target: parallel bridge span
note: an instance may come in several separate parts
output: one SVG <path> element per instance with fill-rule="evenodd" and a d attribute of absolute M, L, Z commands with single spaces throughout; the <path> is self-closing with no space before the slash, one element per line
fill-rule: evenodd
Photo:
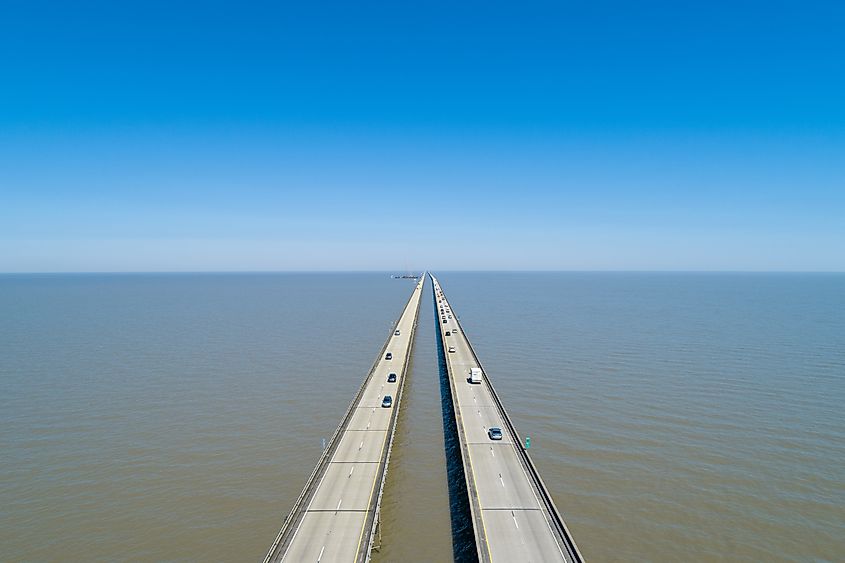
<path fill-rule="evenodd" d="M 310 561 L 314 562 L 345 561 L 363 563 L 369 560 L 376 533 L 380 506 L 406 374 L 413 344 L 424 278 L 421 277 L 372 367 L 327 445 L 325 450 L 264 559 L 265 563 Z M 387 394 L 394 400 L 391 407 L 382 407 L 383 399 Z M 396 382 L 387 381 L 390 373 L 396 373 Z"/>
<path fill-rule="evenodd" d="M 436 278 L 431 274 L 435 303 L 437 307 L 439 332 L 445 355 L 474 531 L 478 559 L 482 562 L 511 562 L 515 561 L 580 563 L 583 559 L 553 500 L 485 371 Z M 473 367 L 482 369 L 481 383 L 471 383 L 470 371 Z M 492 440 L 487 432 L 491 428 L 501 428 L 502 440 Z"/>

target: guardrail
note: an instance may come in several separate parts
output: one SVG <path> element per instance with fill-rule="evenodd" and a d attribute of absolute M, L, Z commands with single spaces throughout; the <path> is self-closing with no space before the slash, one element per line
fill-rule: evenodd
<path fill-rule="evenodd" d="M 401 382 L 391 418 L 388 446 L 382 456 L 383 469 L 379 477 L 379 490 L 374 511 L 368 517 L 366 525 L 370 531 L 365 553 L 357 555 L 358 560 L 368 561 L 374 542 L 377 528 L 380 524 L 379 520 L 380 508 L 393 443 L 401 405 L 401 401 L 408 372 L 408 368 L 411 358 L 415 333 L 418 322 L 418 315 L 422 298 L 422 286 L 420 286 L 420 299 L 418 299 L 414 319 L 409 337 L 409 344 L 402 370 Z"/>
<path fill-rule="evenodd" d="M 372 378 L 379 363 L 391 341 L 394 333 L 405 311 L 416 293 L 416 287 L 402 309 L 400 316 L 394 321 L 388 338 L 384 343 L 369 371 L 352 400 L 342 418 L 340 423 L 332 435 L 316 466 L 306 482 L 305 486 L 293 506 L 263 561 L 265 563 L 271 563 L 275 557 L 285 535 L 288 531 L 292 522 L 296 521 L 301 517 L 307 497 L 316 479 L 324 473 L 331 458 L 338 446 L 338 437 L 343 429 L 347 426 L 354 410 L 360 400 L 367 385 Z M 410 340 L 408 358 L 414 340 Z M 417 312 L 420 308 L 418 303 Z"/>
<path fill-rule="evenodd" d="M 454 379 L 450 373 L 448 377 L 454 417 L 456 417 L 456 428 L 459 435 L 459 442 L 465 480 L 469 497 L 469 503 L 473 526 L 473 533 L 475 538 L 476 556 L 479 561 L 488 561 L 491 557 L 487 549 L 487 542 L 484 536 L 485 531 L 481 520 L 480 507 L 476 507 L 477 501 L 477 492 L 475 488 L 475 481 L 472 475 L 467 475 L 467 471 L 472 471 L 472 467 L 468 460 L 468 454 L 463 428 L 462 418 L 462 414 L 458 402 Z M 437 312 L 437 295 L 435 286 L 436 280 L 430 273 L 435 308 L 435 321 L 439 328 L 440 342 L 444 355 L 448 354 L 444 334 L 445 326 L 440 320 L 440 316 Z M 446 369 L 450 371 L 448 356 L 444 358 Z M 453 315 L 455 322 L 457 322 L 457 315 Z"/>
<path fill-rule="evenodd" d="M 480 361 L 453 307 L 450 305 L 455 323 L 459 326 L 465 340 L 476 364 L 482 371 L 483 376 L 486 381 L 500 415 L 511 435 L 517 439 L 518 447 L 515 448 L 523 465 L 527 470 L 527 474 L 532 481 L 533 486 L 540 494 L 543 503 L 549 516 L 549 520 L 556 530 L 563 543 L 562 546 L 572 560 L 579 563 L 583 563 L 583 557 L 577 547 L 571 534 L 544 483 L 534 463 L 525 447 L 521 436 L 517 431 L 488 376 L 488 372 Z M 443 330 L 441 325 L 441 340 Z"/>

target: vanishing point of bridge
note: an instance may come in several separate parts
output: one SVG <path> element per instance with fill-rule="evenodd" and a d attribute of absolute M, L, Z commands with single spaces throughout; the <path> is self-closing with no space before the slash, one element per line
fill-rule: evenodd
<path fill-rule="evenodd" d="M 425 277 L 421 277 L 385 343 L 272 544 L 264 562 L 368 562 L 379 525 L 379 509 L 412 348 Z M 583 560 L 551 497 L 444 294 L 438 280 L 431 276 L 436 307 L 439 339 L 445 356 L 479 562 L 555 561 L 578 562 Z"/>

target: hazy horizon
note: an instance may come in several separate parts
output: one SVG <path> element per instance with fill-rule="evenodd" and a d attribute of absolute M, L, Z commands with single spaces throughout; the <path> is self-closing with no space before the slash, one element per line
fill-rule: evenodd
<path fill-rule="evenodd" d="M 12 276 L 43 275 L 109 275 L 152 274 L 171 275 L 212 274 L 354 274 L 376 274 L 395 275 L 416 274 L 428 272 L 435 273 L 468 273 L 489 274 L 530 273 L 615 274 L 772 274 L 845 274 L 845 271 L 833 270 L 677 270 L 594 269 L 592 270 L 582 269 L 434 269 L 405 271 L 380 269 L 362 270 L 342 270 L 338 269 L 310 270 L 162 270 L 88 271 L 18 271 L 0 272 L 0 275 Z"/>

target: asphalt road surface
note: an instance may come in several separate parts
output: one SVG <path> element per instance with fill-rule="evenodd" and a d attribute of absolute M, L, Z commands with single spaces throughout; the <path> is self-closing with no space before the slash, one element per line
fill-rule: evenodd
<path fill-rule="evenodd" d="M 385 348 L 356 398 L 349 414 L 327 448 L 328 453 L 318 466 L 303 492 L 303 500 L 283 527 L 265 561 L 315 562 L 356 561 L 369 559 L 369 537 L 376 520 L 374 516 L 387 464 L 393 429 L 400 405 L 400 391 L 404 382 L 406 365 L 411 349 L 423 283 L 420 279 L 397 324 L 398 335 L 391 331 Z M 382 407 L 382 401 L 387 394 L 393 398 L 392 407 Z M 396 373 L 396 382 L 388 382 L 389 373 Z M 386 352 L 392 353 L 392 359 L 386 359 Z"/>
<path fill-rule="evenodd" d="M 520 458 L 516 438 L 510 434 L 501 412 L 497 406 L 485 375 L 480 383 L 470 383 L 470 369 L 477 366 L 469 344 L 438 282 L 432 277 L 438 310 L 438 321 L 450 378 L 458 432 L 462 446 L 467 487 L 476 528 L 479 555 L 482 561 L 510 562 L 573 561 L 566 552 L 562 538 L 555 532 L 551 523 L 551 516 L 540 500 L 539 493 Z M 490 428 L 501 428 L 502 440 L 492 440 L 487 433 Z"/>

